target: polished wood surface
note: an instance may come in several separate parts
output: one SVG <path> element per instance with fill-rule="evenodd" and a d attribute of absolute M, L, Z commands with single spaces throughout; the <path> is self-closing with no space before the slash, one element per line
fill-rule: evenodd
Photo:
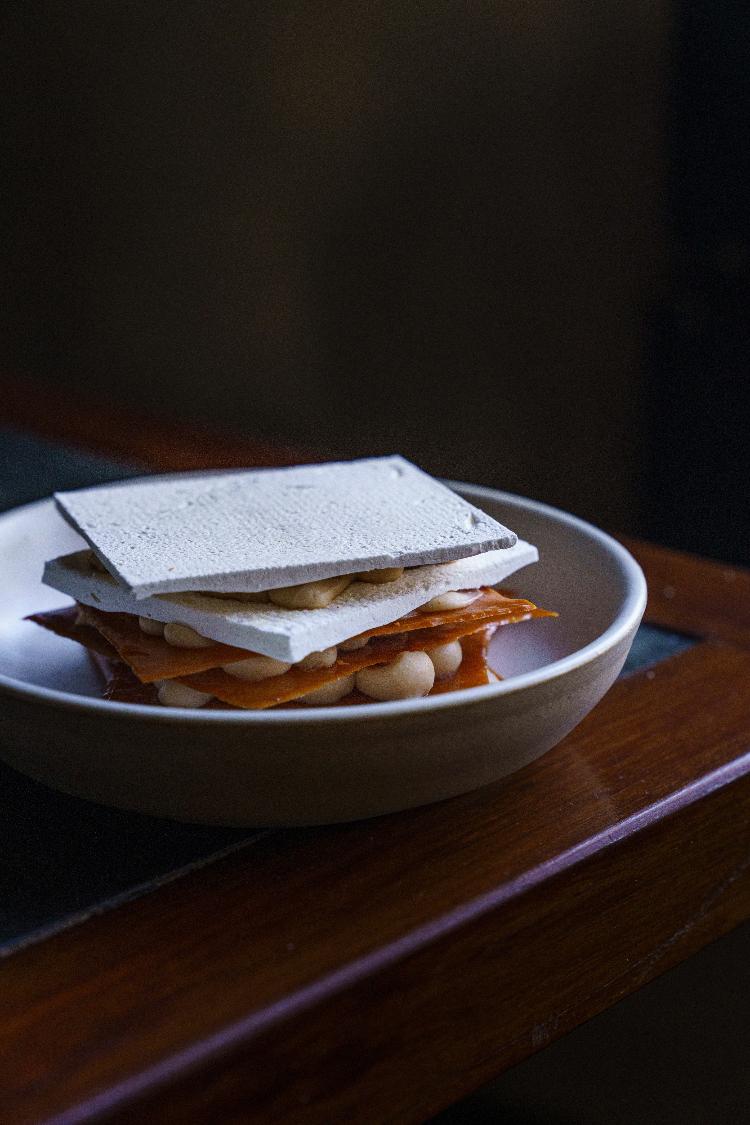
<path fill-rule="evenodd" d="M 647 620 L 666 627 L 685 631 L 694 635 L 715 638 L 741 645 L 750 645 L 750 571 L 680 552 L 666 551 L 652 544 L 623 539 L 624 543 L 636 554 L 649 579 L 649 596 Z"/>
<path fill-rule="evenodd" d="M 647 617 L 706 638 L 685 653 L 617 684 L 590 716 L 554 751 L 498 785 L 438 805 L 368 822 L 323 829 L 266 832 L 235 854 L 8 958 L 0 967 L 0 1121 L 121 1119 L 143 1122 L 419 1122 L 628 993 L 750 916 L 750 637 L 748 575 L 701 561 L 636 544 L 653 591 Z M 157 455 L 167 468 L 167 441 Z"/>
<path fill-rule="evenodd" d="M 73 398 L 63 389 L 7 375 L 3 376 L 0 400 L 0 423 L 50 439 L 159 471 L 181 471 L 207 468 L 228 468 L 249 465 L 284 465 L 319 459 L 308 450 L 260 440 L 256 437 L 232 436 L 213 430 L 210 423 L 200 428 L 173 420 L 167 425 L 136 409 L 116 408 L 95 390 L 84 400 Z"/>

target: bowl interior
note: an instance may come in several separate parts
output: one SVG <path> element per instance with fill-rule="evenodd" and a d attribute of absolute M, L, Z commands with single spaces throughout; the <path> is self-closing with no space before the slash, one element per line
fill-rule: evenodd
<path fill-rule="evenodd" d="M 504 590 L 527 597 L 543 608 L 557 611 L 558 619 L 529 621 L 497 630 L 490 648 L 490 661 L 495 670 L 505 678 L 533 671 L 572 654 L 598 639 L 639 595 L 633 584 L 633 563 L 609 537 L 573 517 L 527 500 L 478 488 L 462 487 L 462 495 L 513 529 L 522 538 L 536 545 L 539 551 L 539 561 L 511 576 L 502 586 Z"/>

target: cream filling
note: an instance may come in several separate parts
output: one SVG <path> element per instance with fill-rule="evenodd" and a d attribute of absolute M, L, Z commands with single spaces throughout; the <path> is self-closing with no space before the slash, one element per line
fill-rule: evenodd
<path fill-rule="evenodd" d="M 356 689 L 369 698 L 380 701 L 388 701 L 423 697 L 429 694 L 436 680 L 448 678 L 456 673 L 462 662 L 463 654 L 460 641 L 453 641 L 426 651 L 404 651 L 390 662 L 363 669 L 356 673 L 325 685 L 293 701 L 312 706 L 325 706 L 334 704 Z M 158 701 L 162 706 L 173 707 L 200 708 L 212 700 L 212 695 L 200 692 L 175 680 L 162 680 L 157 686 Z M 223 666 L 224 671 L 241 679 L 253 682 L 281 675 L 292 666 L 263 656 L 254 656 L 245 661 Z"/>
<path fill-rule="evenodd" d="M 231 600 L 249 603 L 271 603 L 286 609 L 311 609 L 324 608 L 332 602 L 355 581 L 371 584 L 385 584 L 397 581 L 404 573 L 403 567 L 377 569 L 370 571 L 333 577 L 287 587 L 281 587 L 252 593 L 236 592 L 226 594 L 204 591 L 197 591 L 203 595 L 222 600 Z"/>
<path fill-rule="evenodd" d="M 424 651 L 401 653 L 390 662 L 363 669 L 354 675 L 337 680 L 296 700 L 307 705 L 322 706 L 337 702 L 355 688 L 372 699 L 383 701 L 421 697 L 429 694 L 435 681 L 449 678 L 457 672 L 462 662 L 463 652 L 460 641 L 456 640 Z M 321 651 L 311 653 L 294 665 L 260 654 L 250 654 L 246 659 L 221 666 L 228 675 L 250 682 L 256 682 L 282 675 L 293 667 L 313 669 L 333 666 L 338 657 L 338 647 L 343 651 L 355 651 L 364 647 L 369 641 L 365 638 L 354 638 Z M 138 617 L 139 626 L 146 635 L 162 635 L 167 642 L 178 647 L 192 648 L 205 647 L 216 642 L 202 636 L 187 626 L 176 623 L 162 624 L 149 618 Z M 158 699 L 163 706 L 202 707 L 214 697 L 166 679 L 158 685 Z M 434 598 L 421 608 L 436 611 L 461 609 L 481 596 L 481 591 L 452 591 Z"/>
<path fill-rule="evenodd" d="M 334 577 L 288 587 L 282 587 L 256 592 L 234 592 L 229 594 L 201 591 L 197 592 L 218 600 L 240 601 L 246 603 L 271 603 L 286 609 L 319 609 L 328 606 L 355 581 L 379 585 L 395 582 L 404 574 L 404 568 L 396 567 Z M 452 591 L 433 598 L 420 608 L 431 611 L 441 611 L 462 608 L 480 596 L 480 591 Z M 92 562 L 99 562 L 92 555 Z M 141 617 L 138 621 L 149 620 Z"/>
<path fill-rule="evenodd" d="M 199 708 L 204 706 L 214 698 L 211 694 L 201 692 L 175 680 L 165 680 L 157 683 L 157 695 L 160 705 L 168 707 Z"/>
<path fill-rule="evenodd" d="M 438 595 L 420 607 L 420 611 L 438 612 L 455 610 L 465 608 L 481 596 L 481 590 L 457 590 Z"/>

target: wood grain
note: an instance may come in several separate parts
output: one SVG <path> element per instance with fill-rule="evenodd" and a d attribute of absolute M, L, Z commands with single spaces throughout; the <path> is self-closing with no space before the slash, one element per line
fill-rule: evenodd
<path fill-rule="evenodd" d="M 686 631 L 698 636 L 713 637 L 746 647 L 750 645 L 750 571 L 685 553 L 665 550 L 642 541 L 623 538 L 623 542 L 638 559 L 648 577 L 649 589 L 647 620 L 669 628 Z"/>
<path fill-rule="evenodd" d="M 157 419 L 137 409 L 115 408 L 95 392 L 84 400 L 46 384 L 36 384 L 31 380 L 4 376 L 0 401 L 0 423 L 136 465 L 148 466 L 156 471 L 178 471 L 208 468 L 228 468 L 248 466 L 271 466 L 301 463 L 322 458 L 322 454 L 250 436 L 234 437 L 226 432 L 213 431 L 210 425 L 198 428 L 172 420 Z"/>
<path fill-rule="evenodd" d="M 364 823 L 305 831 L 269 833 L 230 857 L 11 957 L 0 966 L 0 1118 L 13 1122 L 119 1120 L 146 1122 L 418 1122 L 620 998 L 750 915 L 750 705 L 750 580 L 746 572 L 630 542 L 650 581 L 648 621 L 713 639 L 618 684 L 572 735 L 542 759 L 497 786 L 436 806 Z M 35 398 L 10 386 L 0 418 L 48 436 L 162 469 L 282 462 L 300 454 L 170 428 L 99 406 L 83 409 L 47 395 Z"/>
<path fill-rule="evenodd" d="M 707 643 L 619 685 L 558 749 L 499 786 L 417 812 L 331 829 L 270 834 L 246 851 L 8 960 L 1 973 L 0 1072 L 11 1121 L 41 1120 L 79 1106 L 68 1120 L 92 1120 L 102 1113 L 101 1093 L 109 1109 L 139 1103 L 138 1120 L 186 1120 L 199 1099 L 201 1121 L 344 1121 L 419 1120 L 645 981 L 746 915 L 750 900 L 746 806 L 750 801 L 747 706 L 737 686 L 750 676 L 750 652 Z"/>
<path fill-rule="evenodd" d="M 745 777 L 743 783 L 688 811 L 676 827 L 657 823 L 629 848 L 586 861 L 561 877 L 553 895 L 545 886 L 454 933 L 441 936 L 434 945 L 389 965 L 365 983 L 326 997 L 302 1019 L 281 1024 L 199 1068 L 177 1090 L 156 1092 L 137 1106 L 138 1120 L 171 1123 L 193 1119 L 240 1123 L 245 1121 L 327 1123 L 398 1121 L 418 1123 L 599 1012 L 702 947 L 708 940 L 745 919 L 750 908 L 747 832 L 736 836 L 733 817 L 750 813 L 750 785 Z M 664 859 L 678 865 L 678 883 L 664 896 Z M 113 1119 L 132 1120 L 124 1108 Z M 713 822 L 722 824 L 716 840 Z M 643 885 L 658 896 L 655 904 Z"/>

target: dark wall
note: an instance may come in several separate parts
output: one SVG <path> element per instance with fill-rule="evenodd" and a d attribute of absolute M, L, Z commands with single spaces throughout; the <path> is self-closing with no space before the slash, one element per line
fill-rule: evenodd
<path fill-rule="evenodd" d="M 643 323 L 663 285 L 664 104 L 669 26 L 665 0 L 477 3 L 256 3 L 73 2 L 5 8 L 14 184 L 8 243 L 4 363 L 71 388 L 249 432 L 292 437 L 341 455 L 400 449 L 433 470 L 492 483 L 556 502 L 615 527 L 637 524 L 643 465 Z"/>
<path fill-rule="evenodd" d="M 674 29 L 667 137 L 668 174 L 665 214 L 670 252 L 668 282 L 654 313 L 646 364 L 647 473 L 643 512 L 643 529 L 659 541 L 750 565 L 750 5 L 736 1 L 693 0 L 679 5 Z"/>

